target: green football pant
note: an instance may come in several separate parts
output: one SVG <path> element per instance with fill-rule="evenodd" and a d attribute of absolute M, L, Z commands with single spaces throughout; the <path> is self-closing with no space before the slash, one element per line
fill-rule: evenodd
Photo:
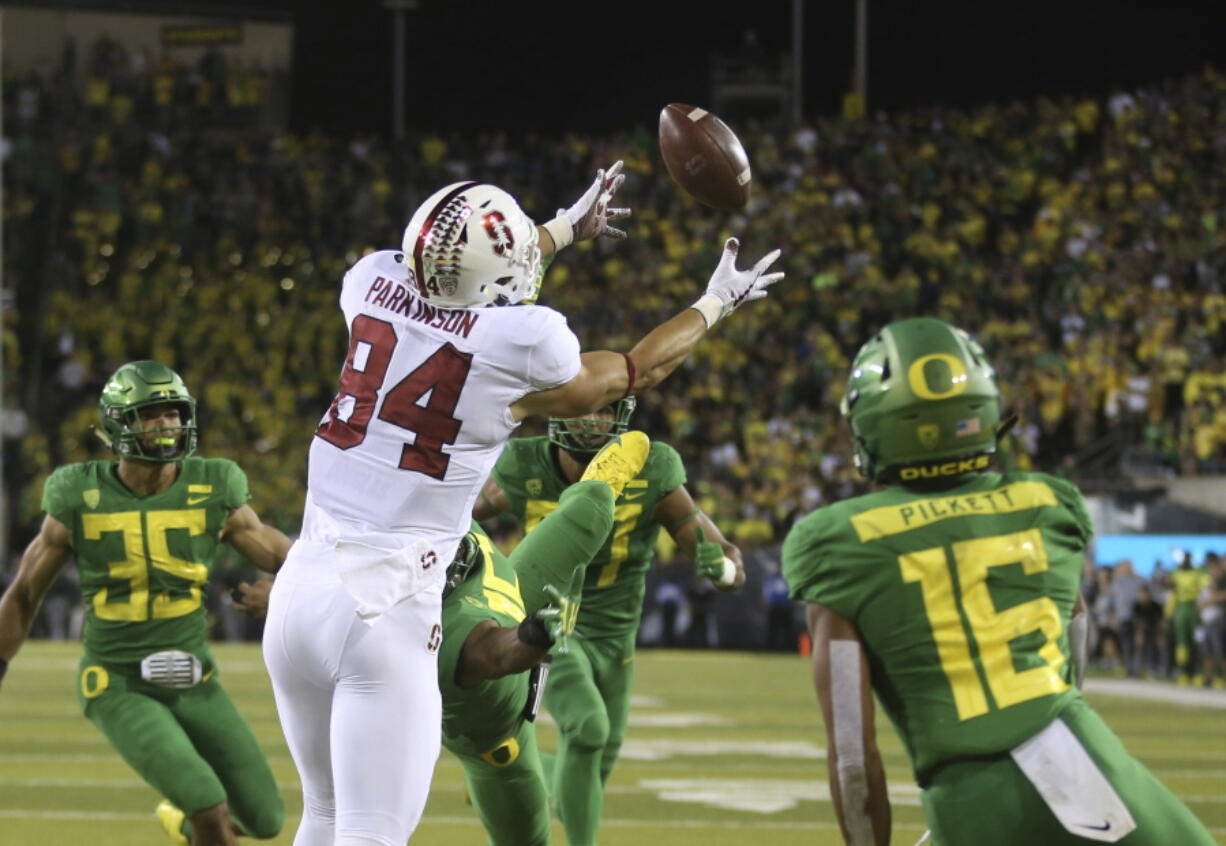
<path fill-rule="evenodd" d="M 625 735 L 633 672 L 634 636 L 621 638 L 572 640 L 569 654 L 555 654 L 543 701 L 557 724 L 559 735 L 556 760 L 547 762 L 552 798 L 566 832 L 568 846 L 592 846 L 596 843 L 603 805 L 603 789 L 617 759 Z"/>
<path fill-rule="evenodd" d="M 608 484 L 598 480 L 587 480 L 571 485 L 560 496 L 558 506 L 521 540 L 509 557 L 516 571 L 525 610 L 529 615 L 550 601 L 543 585 L 550 584 L 564 593 L 577 567 L 586 567 L 606 542 L 613 528 L 614 498 Z"/>
<path fill-rule="evenodd" d="M 151 786 L 189 816 L 227 801 L 232 819 L 242 833 L 255 838 L 271 838 L 281 830 L 286 812 L 269 766 L 251 730 L 239 714 L 214 673 L 190 689 L 172 690 L 101 666 L 86 659 L 81 662 L 79 689 L 85 713 L 128 764 Z"/>
<path fill-rule="evenodd" d="M 473 805 L 488 835 L 490 846 L 545 846 L 550 840 L 550 819 L 547 789 L 536 740 L 534 724 L 523 720 L 516 733 L 482 754 L 475 754 L 452 747 L 444 738 L 444 744 L 461 760 Z"/>
<path fill-rule="evenodd" d="M 1195 602 L 1177 602 L 1172 617 L 1172 629 L 1175 645 L 1175 664 L 1183 673 L 1188 674 L 1194 672 L 1194 659 L 1195 631 L 1199 622 L 1199 615 Z"/>
<path fill-rule="evenodd" d="M 988 760 L 965 761 L 943 766 L 923 794 L 923 809 L 933 835 L 933 846 L 1034 846 L 1084 846 L 1094 841 L 1074 835 L 1065 829 L 1015 762 L 1008 754 Z M 1116 842 L 1123 846 L 1213 846 L 1215 840 L 1189 809 L 1124 749 L 1120 741 L 1086 702 L 1073 701 L 1060 716 L 1117 792 L 1137 824 L 1137 829 Z"/>

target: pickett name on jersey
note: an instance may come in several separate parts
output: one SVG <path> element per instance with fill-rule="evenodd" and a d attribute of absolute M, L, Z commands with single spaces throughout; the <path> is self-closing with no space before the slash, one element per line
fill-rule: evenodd
<path fill-rule="evenodd" d="M 480 316 L 477 312 L 464 309 L 448 309 L 432 306 L 418 298 L 409 296 L 409 289 L 404 285 L 382 276 L 377 276 L 373 281 L 364 300 L 416 321 L 467 339 Z"/>
<path fill-rule="evenodd" d="M 952 496 L 913 500 L 903 505 L 881 506 L 852 516 L 850 520 L 862 543 L 882 538 L 951 518 L 976 514 L 1003 514 L 1036 507 L 1057 505 L 1055 494 L 1047 484 L 1035 481 L 1025 481 L 1002 486 L 991 490 Z"/>

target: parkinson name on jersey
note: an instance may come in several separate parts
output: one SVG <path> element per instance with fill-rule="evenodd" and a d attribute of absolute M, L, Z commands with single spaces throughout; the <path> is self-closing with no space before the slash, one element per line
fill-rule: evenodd
<path fill-rule="evenodd" d="M 404 285 L 380 275 L 375 277 L 368 290 L 365 301 L 429 326 L 462 337 L 467 338 L 480 317 L 480 313 L 467 309 L 448 309 L 430 305 L 423 300 L 409 296 L 409 289 Z"/>

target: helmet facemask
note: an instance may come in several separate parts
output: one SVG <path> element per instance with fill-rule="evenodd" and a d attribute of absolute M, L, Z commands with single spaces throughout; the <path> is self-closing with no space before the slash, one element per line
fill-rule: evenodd
<path fill-rule="evenodd" d="M 570 452 L 589 457 L 597 452 L 604 446 L 628 430 L 630 419 L 636 406 L 636 398 L 625 397 L 592 414 L 571 418 L 551 417 L 548 422 L 548 435 L 550 442 Z"/>
<path fill-rule="evenodd" d="M 469 533 L 463 537 L 446 572 L 446 579 L 442 594 L 444 598 L 465 581 L 481 561 L 481 552 L 479 544 L 473 534 Z"/>

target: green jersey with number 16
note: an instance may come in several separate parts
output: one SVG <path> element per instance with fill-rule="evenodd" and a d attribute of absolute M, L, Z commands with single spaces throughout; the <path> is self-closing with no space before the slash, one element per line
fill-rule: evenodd
<path fill-rule="evenodd" d="M 898 486 L 822 508 L 796 523 L 785 542 L 782 565 L 793 597 L 828 607 L 855 624 L 869 657 L 874 690 L 908 750 L 920 785 L 935 766 L 948 761 L 1004 753 L 1046 726 L 1079 691 L 1073 686 L 1066 629 L 1079 589 L 1085 548 L 1093 531 L 1081 495 L 1073 485 L 1042 473 L 984 473 L 943 491 L 919 491 Z"/>
<path fill-rule="evenodd" d="M 155 651 L 177 649 L 193 653 L 203 660 L 208 656 L 203 592 L 218 551 L 220 534 L 230 513 L 249 500 L 246 475 L 232 460 L 191 457 L 182 461 L 177 479 L 164 493 L 138 497 L 119 480 L 114 461 L 94 461 L 63 466 L 50 475 L 43 492 L 43 510 L 64 524 L 71 532 L 85 608 L 84 640 L 86 655 L 98 661 L 121 663 L 136 662 Z"/>
<path fill-rule="evenodd" d="M 646 576 L 653 558 L 660 527 L 652 517 L 659 500 L 686 482 L 685 468 L 675 448 L 653 440 L 647 460 L 637 477 L 629 481 L 615 505 L 614 528 L 610 538 L 588 565 L 576 629 L 586 638 L 622 637 L 636 632 L 641 616 Z M 557 507 L 560 495 L 569 485 L 556 463 L 547 437 L 511 439 L 494 467 L 493 478 L 507 496 L 525 534 Z"/>

